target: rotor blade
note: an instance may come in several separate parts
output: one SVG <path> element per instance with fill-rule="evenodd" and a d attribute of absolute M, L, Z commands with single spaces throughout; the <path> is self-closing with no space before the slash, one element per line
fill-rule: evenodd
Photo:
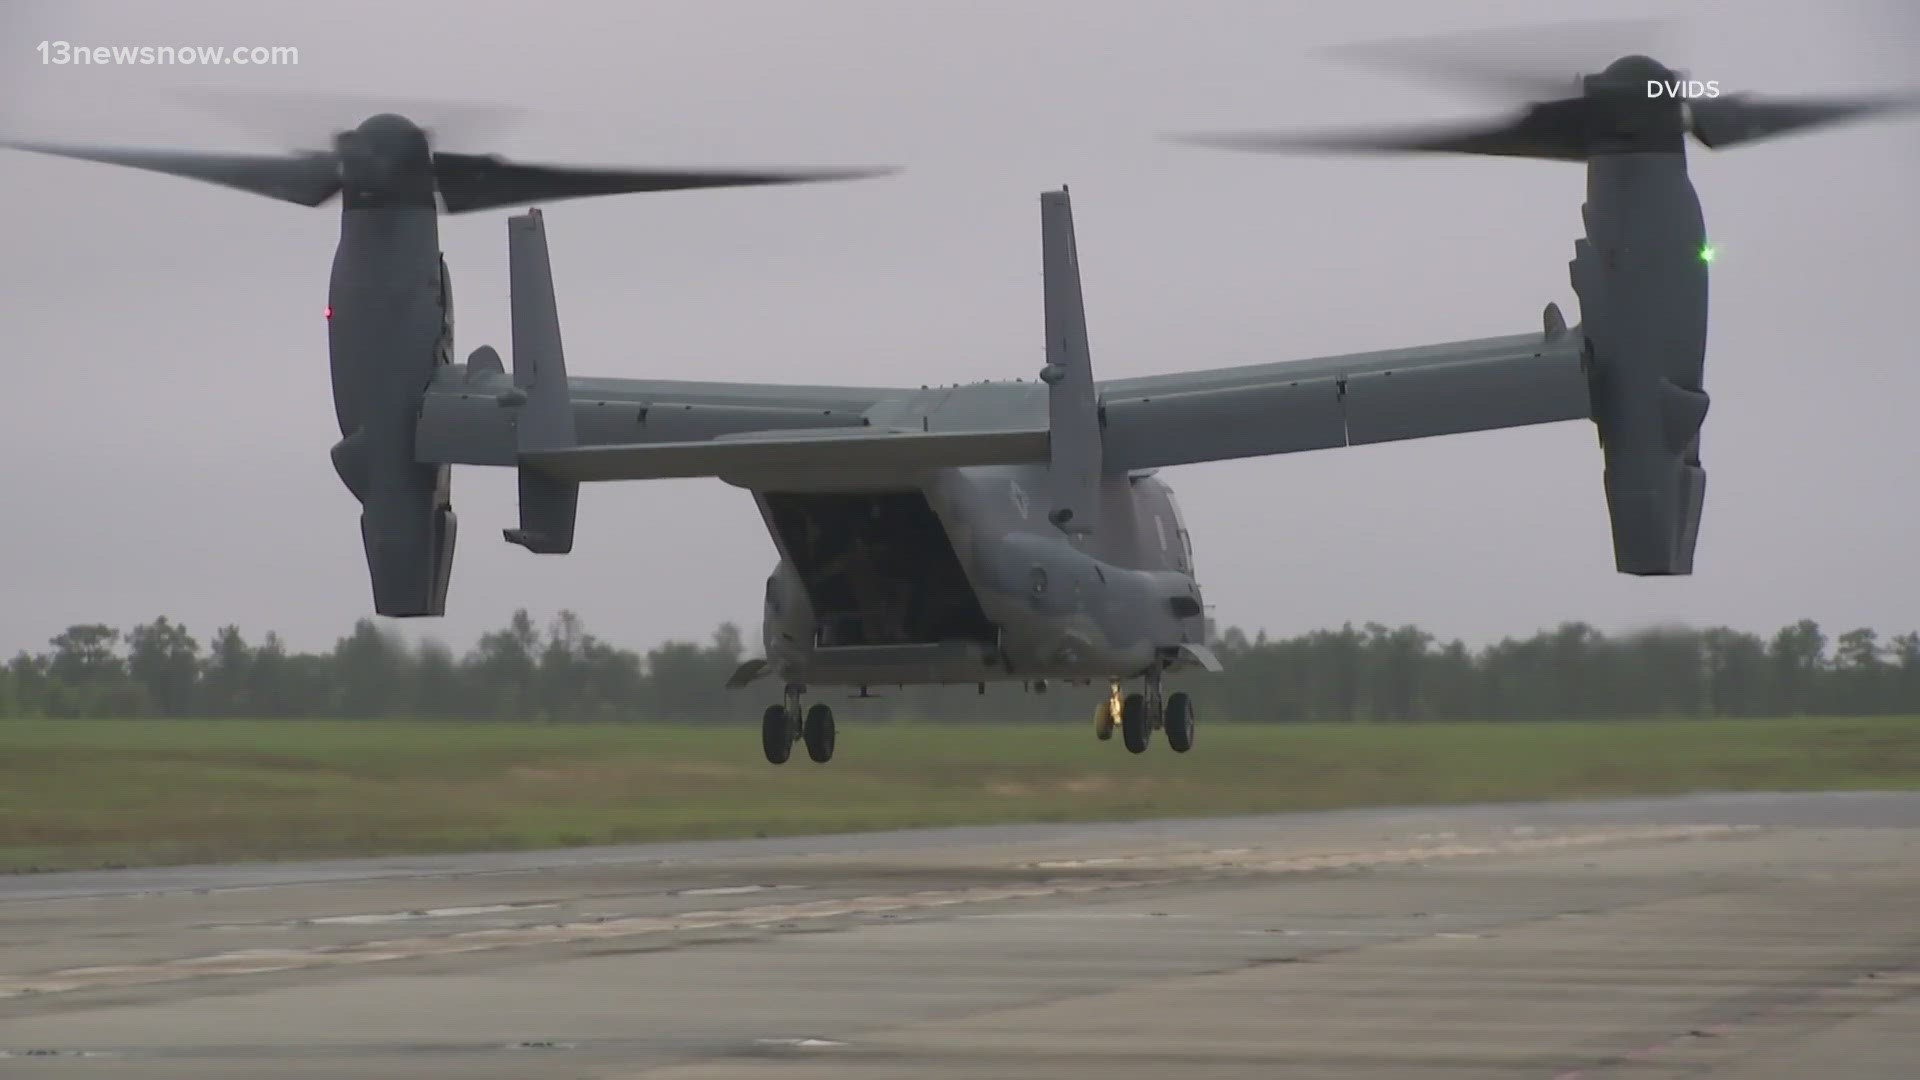
<path fill-rule="evenodd" d="M 433 156 L 440 192 L 447 212 L 453 213 L 598 195 L 855 179 L 879 176 L 898 171 L 892 168 L 856 168 L 832 170 L 633 170 L 531 165 L 508 162 L 496 157 L 435 152 Z"/>
<path fill-rule="evenodd" d="M 1389 129 L 1369 131 L 1315 133 L 1251 133 L 1175 136 L 1176 141 L 1212 148 L 1260 152 L 1327 151 L 1342 152 L 1419 152 L 1452 153 L 1578 161 L 1586 159 L 1585 125 L 1582 121 L 1583 101 L 1571 99 L 1534 107 L 1507 123 Z"/>
<path fill-rule="evenodd" d="M 139 149 L 77 146 L 23 141 L 0 141 L 0 147 L 146 170 L 208 182 L 306 206 L 318 206 L 340 191 L 338 161 L 330 153 L 313 153 L 285 156 L 219 154 Z"/>
<path fill-rule="evenodd" d="M 1578 91 L 1578 77 L 1598 72 L 1620 56 L 1653 52 L 1670 36 L 1671 22 L 1654 19 L 1622 19 L 1497 28 L 1487 30 L 1343 45 L 1321 50 L 1322 55 L 1396 69 L 1434 81 L 1529 100 L 1559 98 Z"/>
<path fill-rule="evenodd" d="M 1703 145 L 1716 149 L 1764 140 L 1805 129 L 1884 115 L 1920 111 L 1920 94 L 1894 97 L 1760 101 L 1738 96 L 1690 101 L 1693 133 Z"/>
<path fill-rule="evenodd" d="M 336 133 L 351 128 L 369 116 L 386 113 L 402 114 L 428 132 L 430 144 L 437 148 L 478 147 L 492 143 L 527 111 L 518 107 L 418 99 L 349 95 L 246 92 L 242 94 L 201 91 L 184 95 L 198 110 L 231 124 L 248 135 L 291 150 L 330 146 Z"/>

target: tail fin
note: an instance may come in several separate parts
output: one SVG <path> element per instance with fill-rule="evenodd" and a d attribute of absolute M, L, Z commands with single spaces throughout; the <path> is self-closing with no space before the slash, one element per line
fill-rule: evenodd
<path fill-rule="evenodd" d="M 526 398 L 516 415 L 517 446 L 521 454 L 567 449 L 576 445 L 577 439 L 543 219 L 538 208 L 509 219 L 510 289 L 513 381 Z M 504 531 L 505 539 L 537 554 L 565 554 L 572 550 L 577 514 L 578 481 L 560 480 L 523 466 L 518 471 L 520 527 Z"/>
<path fill-rule="evenodd" d="M 1046 350 L 1046 365 L 1040 376 L 1049 387 L 1049 437 L 1053 511 L 1048 515 L 1055 526 L 1071 535 L 1088 535 L 1097 527 L 1099 484 L 1102 468 L 1102 450 L 1097 398 L 1093 379 L 1069 193 L 1065 187 L 1041 194 Z"/>

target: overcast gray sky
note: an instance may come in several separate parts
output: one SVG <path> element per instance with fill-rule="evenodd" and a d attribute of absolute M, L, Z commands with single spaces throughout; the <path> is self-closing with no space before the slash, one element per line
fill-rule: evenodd
<path fill-rule="evenodd" d="M 265 141 L 171 102 L 196 89 L 525 104 L 535 113 L 472 151 L 600 164 L 906 164 L 899 178 L 854 184 L 610 198 L 557 205 L 547 218 L 571 369 L 579 375 L 900 384 L 1031 376 L 1042 356 L 1037 192 L 1073 185 L 1096 373 L 1134 375 L 1529 331 L 1547 300 L 1577 311 L 1567 277 L 1584 185 L 1578 166 L 1492 159 L 1289 160 L 1178 149 L 1153 141 L 1164 130 L 1457 118 L 1485 104 L 1309 56 L 1318 45 L 1480 26 L 1659 11 L 1667 4 L 1222 0 L 878 0 L 622 2 L 41 3 L 0 1 L 0 121 L 22 133 L 203 148 L 269 148 Z M 1286 634 L 1349 620 L 1410 621 L 1476 642 L 1580 617 L 1612 630 L 1673 621 L 1769 629 L 1801 616 L 1892 631 L 1920 625 L 1914 330 L 1920 123 L 1850 128 L 1692 159 L 1715 244 L 1705 523 L 1692 579 L 1638 579 L 1614 574 L 1595 434 L 1581 423 L 1171 470 L 1219 621 Z M 68 623 L 178 617 L 203 636 L 227 621 L 323 648 L 371 607 L 353 499 L 336 481 L 322 309 L 338 216 L 177 179 L 11 154 L 0 160 L 0 195 L 9 209 L 0 336 L 8 357 L 0 438 L 0 651 L 37 647 Z M 515 514 L 511 471 L 459 470 L 454 495 L 463 528 L 447 619 L 407 625 L 462 646 L 524 605 L 541 617 L 571 607 L 599 634 L 632 646 L 706 634 L 723 618 L 757 628 L 761 584 L 775 553 L 746 494 L 710 480 L 588 487 L 573 555 L 537 558 L 498 539 Z M 1838 92 L 1915 82 L 1916 24 L 1894 0 L 1845 7 L 1741 0 L 1699 5 L 1668 61 L 1735 89 Z M 446 219 L 442 238 L 455 281 L 459 351 L 507 340 L 504 211 Z M 39 63 L 40 40 L 80 43 L 297 45 L 297 68 L 59 67 Z M 308 145 L 362 117 L 307 110 Z"/>

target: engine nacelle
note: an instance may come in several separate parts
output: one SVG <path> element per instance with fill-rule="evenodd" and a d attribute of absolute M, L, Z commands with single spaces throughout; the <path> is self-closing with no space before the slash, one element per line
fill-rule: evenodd
<path fill-rule="evenodd" d="M 337 473 L 362 506 L 361 529 L 376 611 L 388 617 L 443 616 L 458 529 L 450 498 L 451 468 L 418 463 L 414 445 L 417 416 L 435 370 L 452 358 L 451 283 L 438 247 L 436 212 L 430 208 L 380 207 L 344 210 L 329 299 L 329 345 L 336 410 L 342 435 L 331 454 Z"/>
<path fill-rule="evenodd" d="M 1703 216 L 1681 152 L 1598 153 L 1588 161 L 1588 202 L 1583 208 L 1587 237 L 1577 243 L 1570 274 L 1581 303 L 1593 417 L 1605 461 L 1605 486 L 1618 571 L 1643 576 L 1691 574 L 1707 479 L 1700 457 L 1700 432 L 1710 403 L 1702 385 L 1707 323 L 1707 252 Z"/>
<path fill-rule="evenodd" d="M 377 614 L 391 617 L 444 616 L 457 533 L 457 517 L 452 509 L 450 493 L 451 467 L 409 463 L 400 468 L 374 466 L 369 443 L 358 433 L 334 445 L 331 455 L 337 472 L 363 504 L 360 524 Z"/>

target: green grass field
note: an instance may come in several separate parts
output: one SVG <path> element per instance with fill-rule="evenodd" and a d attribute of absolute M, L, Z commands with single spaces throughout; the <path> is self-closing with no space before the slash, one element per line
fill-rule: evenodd
<path fill-rule="evenodd" d="M 1144 757 L 1093 739 L 1091 725 L 1001 726 L 842 725 L 837 760 L 823 767 L 803 757 L 777 768 L 761 760 L 756 728 L 246 721 L 0 721 L 0 871 L 558 846 L 674 838 L 732 837 L 944 825 L 1202 815 L 1293 809 L 1641 795 L 1711 790 L 1920 788 L 1920 719 L 1759 721 L 1203 727 L 1192 754 L 1173 755 L 1159 738 Z"/>

